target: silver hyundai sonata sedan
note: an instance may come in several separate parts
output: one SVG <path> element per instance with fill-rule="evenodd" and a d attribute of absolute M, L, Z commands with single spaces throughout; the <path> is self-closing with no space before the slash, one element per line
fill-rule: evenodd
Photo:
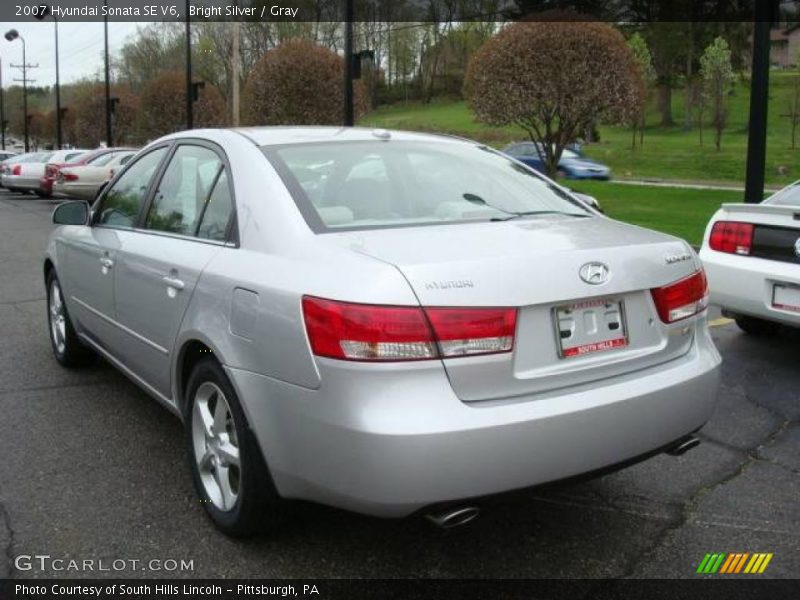
<path fill-rule="evenodd" d="M 684 241 L 605 218 L 532 169 L 483 145 L 454 138 L 379 130 L 297 127 L 190 131 L 165 137 L 147 146 L 118 174 L 92 206 L 77 201 L 58 206 L 44 264 L 51 340 L 57 361 L 73 368 L 100 354 L 183 420 L 194 482 L 204 507 L 222 531 L 242 535 L 279 520 L 284 499 L 306 499 L 377 516 L 401 517 L 432 507 L 458 507 L 469 499 L 592 472 L 659 451 L 681 451 L 710 416 L 716 397 L 720 359 L 706 328 L 707 280 L 695 253 Z"/>

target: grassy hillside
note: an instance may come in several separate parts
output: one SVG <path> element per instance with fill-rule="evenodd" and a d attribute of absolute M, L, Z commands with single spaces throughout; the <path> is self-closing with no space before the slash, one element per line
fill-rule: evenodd
<path fill-rule="evenodd" d="M 600 202 L 609 217 L 680 237 L 695 245 L 700 245 L 708 221 L 721 204 L 727 202 L 742 202 L 742 193 L 734 191 L 685 189 L 679 188 L 644 186 L 587 181 L 570 183 L 572 189 L 595 196 Z"/>
<path fill-rule="evenodd" d="M 683 129 L 683 90 L 674 90 L 673 113 L 678 125 L 666 129 L 655 124 L 660 120 L 651 101 L 643 148 L 631 149 L 631 130 L 623 127 L 605 126 L 600 127 L 601 142 L 586 147 L 587 154 L 608 164 L 619 178 L 659 178 L 664 179 L 740 183 L 744 180 L 749 102 L 749 83 L 739 82 L 730 97 L 728 126 L 723 135 L 721 151 L 717 152 L 713 144 L 713 131 L 706 126 L 704 133 L 704 145 L 700 146 L 697 126 L 687 133 Z M 526 133 L 517 127 L 494 128 L 475 122 L 471 112 L 464 102 L 439 101 L 426 105 L 409 103 L 384 107 L 372 112 L 362 121 L 363 125 L 450 133 L 470 137 L 497 146 L 525 137 Z M 800 149 L 791 150 L 789 120 L 781 116 L 787 112 L 791 91 L 791 74 L 773 71 L 771 75 L 767 159 L 767 183 L 779 185 L 800 179 Z M 778 175 L 779 166 L 786 169 L 786 175 Z"/>

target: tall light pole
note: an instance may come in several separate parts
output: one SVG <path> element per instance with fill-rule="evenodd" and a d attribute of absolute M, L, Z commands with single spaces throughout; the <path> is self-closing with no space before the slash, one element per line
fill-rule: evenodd
<path fill-rule="evenodd" d="M 353 88 L 353 27 L 354 9 L 353 0 L 346 0 L 345 8 L 344 35 L 344 126 L 350 127 L 354 125 Z"/>
<path fill-rule="evenodd" d="M 24 38 L 20 35 L 16 29 L 11 29 L 5 33 L 5 39 L 8 41 L 13 41 L 17 39 L 21 40 L 23 47 L 23 62 L 22 60 L 23 86 L 24 135 L 25 141 L 24 140 L 25 153 L 29 152 L 28 114 L 27 97 L 27 71 L 26 46 Z"/>
<path fill-rule="evenodd" d="M 60 92 L 59 46 L 58 20 L 54 13 L 52 14 L 49 6 L 45 6 L 43 10 L 38 13 L 35 18 L 41 21 L 48 16 L 52 16 L 54 22 L 55 36 L 55 67 L 56 81 L 55 85 L 56 105 L 56 145 L 59 150 L 62 146 L 62 116 Z"/>
<path fill-rule="evenodd" d="M 5 150 L 5 124 L 4 101 L 4 93 L 2 81 L 2 60 L 0 57 L 0 135 L 2 147 L 2 150 Z"/>
<path fill-rule="evenodd" d="M 185 23 L 186 35 L 186 105 L 187 129 L 193 129 L 193 112 L 194 90 L 192 83 L 192 59 L 191 54 L 192 50 L 191 41 L 191 29 L 189 12 L 190 6 L 190 0 L 186 0 L 186 19 Z"/>

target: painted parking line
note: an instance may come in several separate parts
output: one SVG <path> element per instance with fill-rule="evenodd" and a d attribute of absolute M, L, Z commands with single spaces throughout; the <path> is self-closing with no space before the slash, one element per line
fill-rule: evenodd
<path fill-rule="evenodd" d="M 719 327 L 727 325 L 734 322 L 734 320 L 729 318 L 723 317 L 722 317 L 709 321 L 708 326 L 711 327 Z"/>

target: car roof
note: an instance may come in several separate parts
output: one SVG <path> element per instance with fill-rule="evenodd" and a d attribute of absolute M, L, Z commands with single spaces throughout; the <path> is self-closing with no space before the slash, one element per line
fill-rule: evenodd
<path fill-rule="evenodd" d="M 245 137 L 258 146 L 264 146 L 324 142 L 347 141 L 381 141 L 388 134 L 389 138 L 406 141 L 440 141 L 454 143 L 475 142 L 454 136 L 389 130 L 378 128 L 356 127 L 291 126 L 276 126 L 272 127 L 247 127 L 222 130 L 205 130 L 205 133 L 228 131 L 234 132 Z M 204 130 L 188 130 L 168 137 L 191 137 L 203 134 Z"/>

